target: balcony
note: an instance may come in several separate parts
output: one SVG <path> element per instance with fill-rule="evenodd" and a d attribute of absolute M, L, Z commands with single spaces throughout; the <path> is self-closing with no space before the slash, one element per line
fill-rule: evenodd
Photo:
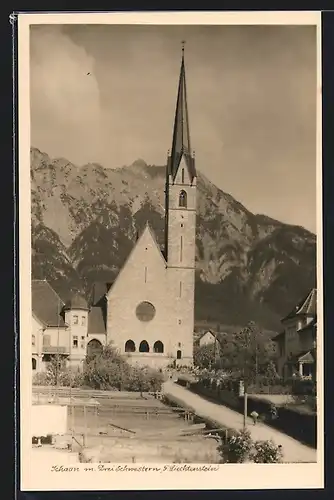
<path fill-rule="evenodd" d="M 43 346 L 42 349 L 42 353 L 45 354 L 69 354 L 69 350 L 67 347 L 63 346 L 52 346 L 48 345 L 50 346 Z"/>

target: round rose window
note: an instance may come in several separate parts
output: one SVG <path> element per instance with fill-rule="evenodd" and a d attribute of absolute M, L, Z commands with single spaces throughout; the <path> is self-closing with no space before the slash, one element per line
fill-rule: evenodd
<path fill-rule="evenodd" d="M 144 301 L 139 304 L 136 309 L 136 314 L 137 318 L 141 321 L 150 321 L 154 318 L 155 314 L 156 311 L 154 306 L 150 302 Z"/>

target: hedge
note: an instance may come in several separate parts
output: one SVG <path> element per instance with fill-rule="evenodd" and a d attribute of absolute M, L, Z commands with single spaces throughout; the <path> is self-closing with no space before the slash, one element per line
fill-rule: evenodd
<path fill-rule="evenodd" d="M 315 413 L 305 413 L 289 407 L 277 407 L 278 418 L 274 420 L 270 419 L 270 413 L 271 403 L 267 401 L 253 398 L 249 394 L 248 399 L 248 416 L 254 410 L 260 415 L 264 416 L 266 425 L 271 426 L 308 445 L 316 448 L 317 444 L 317 417 Z M 190 390 L 193 392 L 203 396 L 211 401 L 218 402 L 242 414 L 244 411 L 244 402 L 243 397 L 238 396 L 238 394 L 232 390 L 206 387 L 202 381 L 194 384 L 190 384 Z"/>

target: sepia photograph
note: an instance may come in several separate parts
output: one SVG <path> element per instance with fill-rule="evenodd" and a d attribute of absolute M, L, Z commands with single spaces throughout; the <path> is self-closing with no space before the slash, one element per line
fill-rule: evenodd
<path fill-rule="evenodd" d="M 20 256 L 21 488 L 29 490 L 114 489 L 193 489 L 308 488 L 323 487 L 323 443 L 321 133 L 320 13 L 155 13 L 70 14 L 22 14 L 18 15 Z"/>

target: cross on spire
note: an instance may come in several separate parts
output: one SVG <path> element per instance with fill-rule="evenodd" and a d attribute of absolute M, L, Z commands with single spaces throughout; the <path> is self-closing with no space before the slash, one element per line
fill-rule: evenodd
<path fill-rule="evenodd" d="M 181 43 L 182 47 L 182 56 L 184 56 L 184 52 L 186 41 L 184 40 L 183 39 Z"/>

